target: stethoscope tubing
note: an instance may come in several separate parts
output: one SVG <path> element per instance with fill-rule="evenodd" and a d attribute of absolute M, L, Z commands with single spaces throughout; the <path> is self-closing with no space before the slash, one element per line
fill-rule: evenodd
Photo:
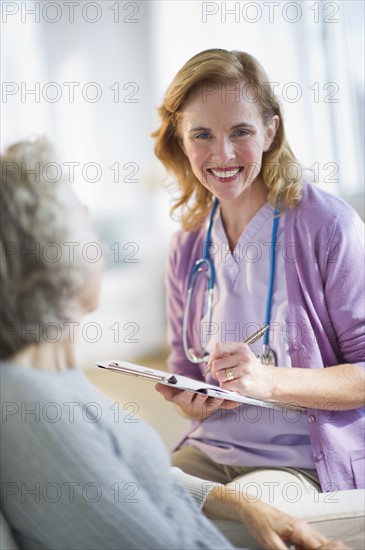
<path fill-rule="evenodd" d="M 206 238 L 203 250 L 203 255 L 200 259 L 196 260 L 191 270 L 188 283 L 188 288 L 183 318 L 183 328 L 182 333 L 184 351 L 186 356 L 189 361 L 195 364 L 209 361 L 209 354 L 205 353 L 201 356 L 197 356 L 193 349 L 189 347 L 188 338 L 188 323 L 195 280 L 199 272 L 202 271 L 204 265 L 207 265 L 208 279 L 208 291 L 207 306 L 209 322 L 211 322 L 213 303 L 213 293 L 215 282 L 215 267 L 209 255 L 209 248 L 211 244 L 211 234 L 214 218 L 219 202 L 217 198 L 215 198 L 208 223 Z M 268 291 L 265 309 L 265 321 L 264 326 L 270 326 L 275 274 L 276 241 L 279 221 L 280 208 L 276 207 L 274 213 L 270 251 L 270 255 L 269 259 L 270 263 Z M 269 346 L 269 329 L 264 333 L 263 350 L 263 354 L 259 357 L 263 363 L 268 362 L 269 357 L 273 357 L 275 362 L 275 355 Z"/>
<path fill-rule="evenodd" d="M 265 313 L 265 318 L 264 325 L 270 325 L 274 285 L 275 275 L 276 242 L 279 220 L 280 209 L 277 207 L 274 212 L 274 217 L 272 230 L 272 234 L 269 259 L 270 263 L 269 281 L 268 290 Z M 264 335 L 263 345 L 268 347 L 269 343 L 269 330 Z"/>

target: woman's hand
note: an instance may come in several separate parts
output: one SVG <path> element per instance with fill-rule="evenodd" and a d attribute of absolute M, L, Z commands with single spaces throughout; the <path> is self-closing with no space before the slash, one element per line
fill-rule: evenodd
<path fill-rule="evenodd" d="M 155 387 L 158 392 L 162 394 L 164 398 L 177 406 L 184 417 L 197 420 L 203 420 L 220 408 L 229 409 L 235 408 L 241 404 L 239 403 L 225 400 L 178 389 L 163 385 L 164 384 L 156 384 Z"/>
<path fill-rule="evenodd" d="M 274 367 L 262 364 L 247 344 L 230 342 L 228 343 L 217 343 L 215 350 L 211 356 L 208 365 L 211 370 L 212 377 L 219 382 L 220 386 L 224 389 L 234 391 L 244 395 L 260 399 L 272 399 L 276 385 L 275 376 L 276 371 Z"/>
<path fill-rule="evenodd" d="M 244 496 L 241 492 L 234 492 L 230 486 L 217 485 L 208 494 L 203 510 L 208 517 L 216 519 L 225 519 L 238 521 L 245 524 L 250 533 L 260 544 L 264 548 L 270 550 L 287 550 L 287 543 L 290 543 L 303 550 L 349 550 L 347 546 L 338 541 L 330 541 L 305 522 L 297 519 L 261 501 L 255 501 L 248 495 Z"/>
<path fill-rule="evenodd" d="M 246 343 L 218 343 L 208 363 L 213 378 L 219 382 L 222 389 L 231 390 L 250 397 L 265 400 L 274 400 L 284 404 L 293 404 L 308 408 L 323 409 L 327 410 L 330 405 L 337 411 L 364 407 L 365 372 L 359 366 L 346 363 L 325 368 L 287 368 L 278 366 L 262 365 Z"/>

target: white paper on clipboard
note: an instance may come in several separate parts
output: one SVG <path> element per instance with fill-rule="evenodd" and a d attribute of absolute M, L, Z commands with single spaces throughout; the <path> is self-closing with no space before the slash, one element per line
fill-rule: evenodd
<path fill-rule="evenodd" d="M 286 405 L 278 403 L 274 401 L 263 401 L 244 396 L 235 392 L 222 389 L 216 386 L 212 385 L 180 375 L 145 367 L 124 361 L 116 360 L 111 360 L 107 361 L 101 361 L 96 363 L 98 367 L 122 374 L 134 376 L 160 383 L 178 389 L 189 391 L 223 399 L 238 402 L 244 404 L 279 409 L 299 410 L 305 413 L 305 408 L 294 405 Z"/>

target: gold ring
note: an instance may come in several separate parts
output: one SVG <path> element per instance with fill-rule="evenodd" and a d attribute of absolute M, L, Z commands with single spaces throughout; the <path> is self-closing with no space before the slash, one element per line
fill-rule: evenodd
<path fill-rule="evenodd" d="M 226 370 L 225 368 L 226 377 L 227 375 L 227 380 L 230 381 L 234 380 L 235 378 L 233 371 L 233 369 L 231 368 L 227 368 Z"/>

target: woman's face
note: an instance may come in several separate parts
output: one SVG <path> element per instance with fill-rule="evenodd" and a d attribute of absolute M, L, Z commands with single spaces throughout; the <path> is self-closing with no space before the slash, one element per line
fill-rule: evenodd
<path fill-rule="evenodd" d="M 198 180 L 215 196 L 222 201 L 231 201 L 236 199 L 244 193 L 258 177 L 260 172 L 263 152 L 268 150 L 276 133 L 279 121 L 277 116 L 273 117 L 268 126 L 264 126 L 257 103 L 246 97 L 244 82 L 235 90 L 235 82 L 231 85 L 224 85 L 216 88 L 216 93 L 206 93 L 203 86 L 194 92 L 183 107 L 179 126 L 182 148 L 189 160 L 193 171 Z"/>

